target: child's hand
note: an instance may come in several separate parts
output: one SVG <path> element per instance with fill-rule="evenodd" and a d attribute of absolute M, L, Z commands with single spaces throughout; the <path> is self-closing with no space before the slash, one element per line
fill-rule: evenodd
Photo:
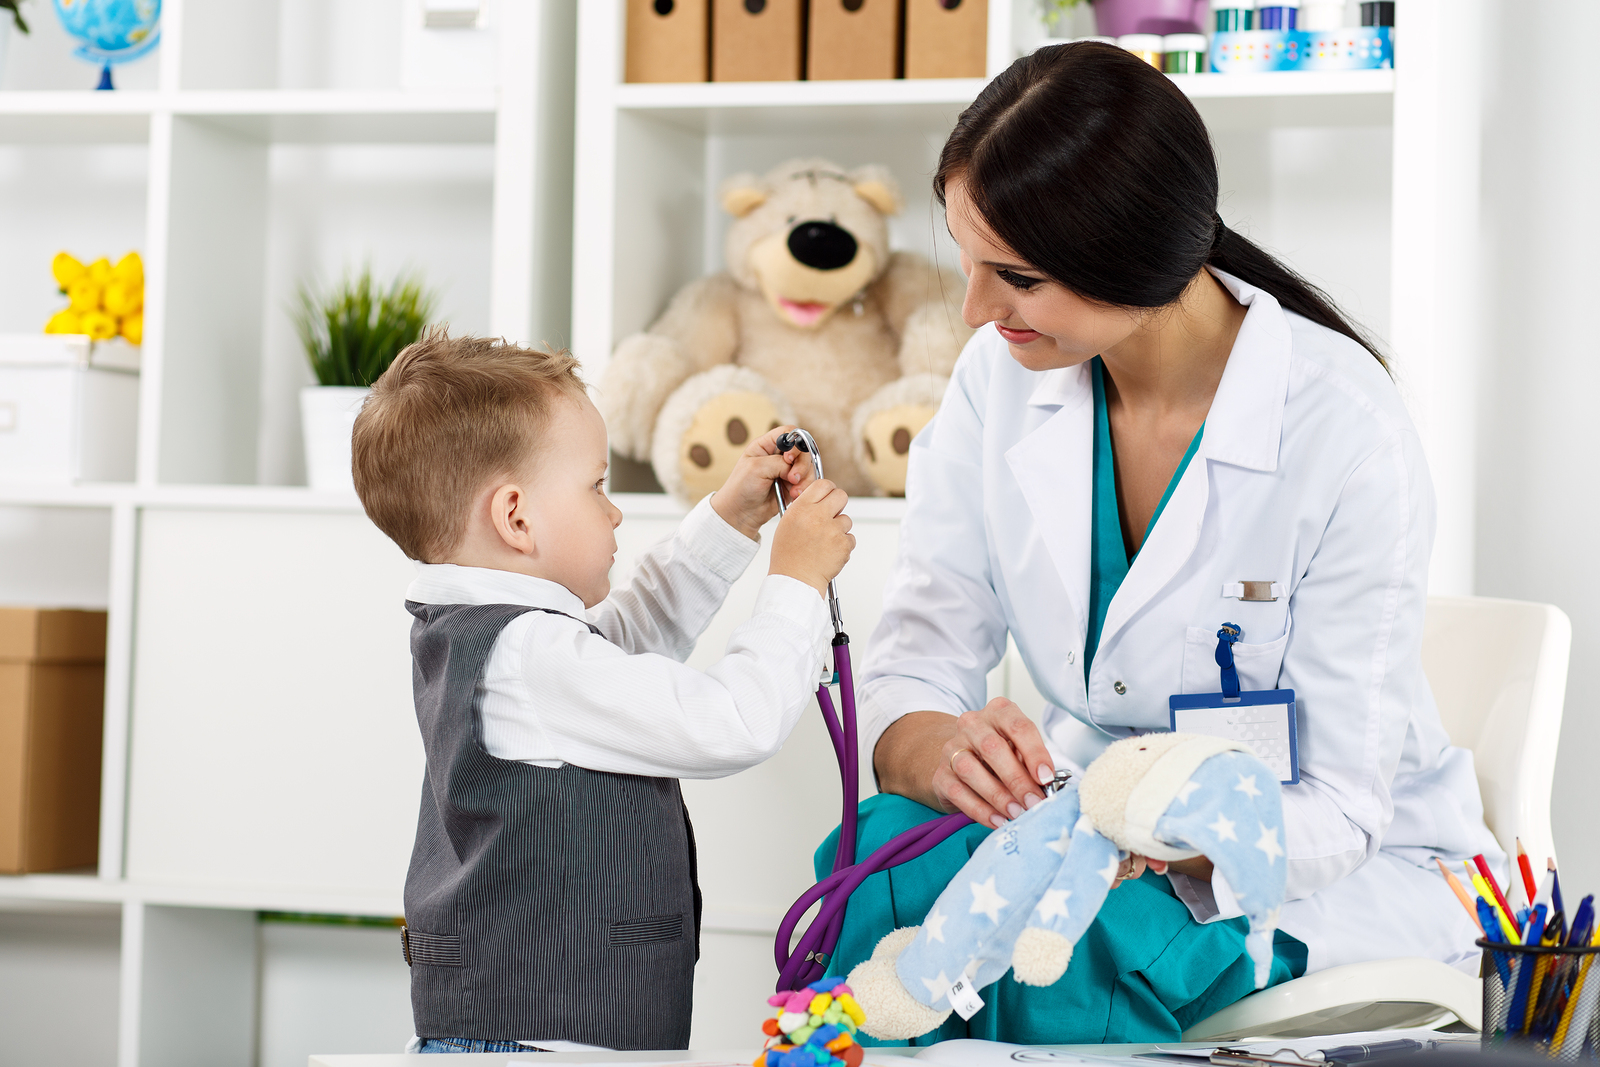
<path fill-rule="evenodd" d="M 782 481 L 788 488 L 784 500 L 793 500 L 814 478 L 808 454 L 792 448 L 786 453 L 778 453 L 776 437 L 796 427 L 784 426 L 774 429 L 749 445 L 724 484 L 712 497 L 712 508 L 728 523 L 753 540 L 758 539 L 760 528 L 778 512 L 773 490 L 774 481 Z"/>
<path fill-rule="evenodd" d="M 852 523 L 850 518 L 842 512 L 848 500 L 847 495 L 827 480 L 813 480 L 790 505 L 774 534 L 769 573 L 786 575 L 806 583 L 825 596 L 828 583 L 837 575 L 848 560 L 855 545 L 855 537 L 849 533 Z"/>

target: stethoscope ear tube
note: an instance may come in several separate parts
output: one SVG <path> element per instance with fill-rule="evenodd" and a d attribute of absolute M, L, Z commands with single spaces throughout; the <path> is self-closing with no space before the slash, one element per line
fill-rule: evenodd
<path fill-rule="evenodd" d="M 856 863 L 859 759 L 856 703 L 848 635 L 844 632 L 835 585 L 829 582 L 828 598 L 835 634 L 832 644 L 835 673 L 840 697 L 838 714 L 827 682 L 817 688 L 817 699 L 840 767 L 843 801 L 837 848 L 832 873 L 801 896 L 785 915 L 775 938 L 775 962 L 780 972 L 776 991 L 800 989 L 825 975 L 839 938 L 849 896 L 867 877 L 922 856 L 973 821 L 960 812 L 933 819 L 893 838 L 860 863 Z M 818 479 L 824 476 L 817 444 L 808 432 L 798 428 L 775 439 L 780 453 L 796 448 L 809 453 Z M 795 931 L 805 912 L 821 898 L 822 907 L 791 949 Z M 780 483 L 774 484 L 780 515 L 787 510 Z"/>

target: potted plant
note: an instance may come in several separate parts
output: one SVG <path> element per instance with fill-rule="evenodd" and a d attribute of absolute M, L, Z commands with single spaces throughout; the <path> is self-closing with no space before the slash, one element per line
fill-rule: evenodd
<path fill-rule="evenodd" d="M 28 34 L 30 30 L 19 9 L 20 0 L 0 0 L 0 77 L 4 74 L 6 53 L 12 28 L 23 34 Z"/>
<path fill-rule="evenodd" d="M 303 387 L 300 398 L 308 482 L 313 490 L 353 492 L 351 468 L 351 432 L 355 418 L 372 385 L 405 347 L 415 341 L 435 310 L 438 295 L 426 289 L 417 275 L 401 274 L 385 289 L 375 285 L 369 268 L 320 294 L 302 285 L 293 310 L 295 325 L 319 385 Z"/>
<path fill-rule="evenodd" d="M 1045 22 L 1053 27 L 1061 16 L 1080 3 L 1092 2 L 1098 35 L 1114 37 L 1135 33 L 1165 34 L 1204 32 L 1209 0 L 1040 0 Z"/>

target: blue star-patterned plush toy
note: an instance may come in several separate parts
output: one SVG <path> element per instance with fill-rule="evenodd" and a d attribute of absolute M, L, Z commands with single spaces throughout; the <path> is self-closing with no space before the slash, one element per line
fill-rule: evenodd
<path fill-rule="evenodd" d="M 1018 982 L 1047 987 L 1065 974 L 1074 945 L 1094 919 L 1129 852 L 1166 862 L 1206 855 L 1232 891 L 1250 924 L 1246 947 L 1256 966 L 1256 986 L 1263 987 L 1271 970 L 1273 933 L 1286 888 L 1280 786 L 1270 769 L 1240 744 L 1212 737 L 1165 733 L 1128 738 L 1109 746 L 1080 779 L 990 835 L 941 894 L 921 926 L 895 930 L 880 941 L 870 959 L 855 967 L 847 980 L 866 1015 L 865 1032 L 882 1039 L 908 1039 L 938 1028 L 951 1012 L 954 983 L 979 990 L 1012 970 Z"/>

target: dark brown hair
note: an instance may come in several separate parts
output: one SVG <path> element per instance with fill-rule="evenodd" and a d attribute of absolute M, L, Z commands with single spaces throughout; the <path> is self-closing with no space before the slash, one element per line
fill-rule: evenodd
<path fill-rule="evenodd" d="M 942 206 L 947 182 L 959 179 L 991 232 L 1031 265 L 1080 296 L 1099 303 L 1134 308 L 1157 308 L 1172 304 L 1203 267 L 1210 264 L 1274 296 L 1284 308 L 1354 340 L 1388 368 L 1377 347 L 1322 290 L 1223 223 L 1217 212 L 1218 176 L 1214 153 L 1204 122 L 1184 93 L 1167 77 L 1124 49 L 1094 41 L 1045 47 L 1018 60 L 993 80 L 960 116 L 941 153 L 933 188 Z"/>
<path fill-rule="evenodd" d="M 561 395 L 582 397 L 585 389 L 576 374 L 577 360 L 570 353 L 523 348 L 501 340 L 468 336 L 451 339 L 444 327 L 432 327 L 403 351 L 375 383 L 356 420 L 352 440 L 352 466 L 355 488 L 370 519 L 412 559 L 436 563 L 448 557 L 465 535 L 472 501 L 490 479 L 519 472 L 536 446 L 554 400 Z"/>

